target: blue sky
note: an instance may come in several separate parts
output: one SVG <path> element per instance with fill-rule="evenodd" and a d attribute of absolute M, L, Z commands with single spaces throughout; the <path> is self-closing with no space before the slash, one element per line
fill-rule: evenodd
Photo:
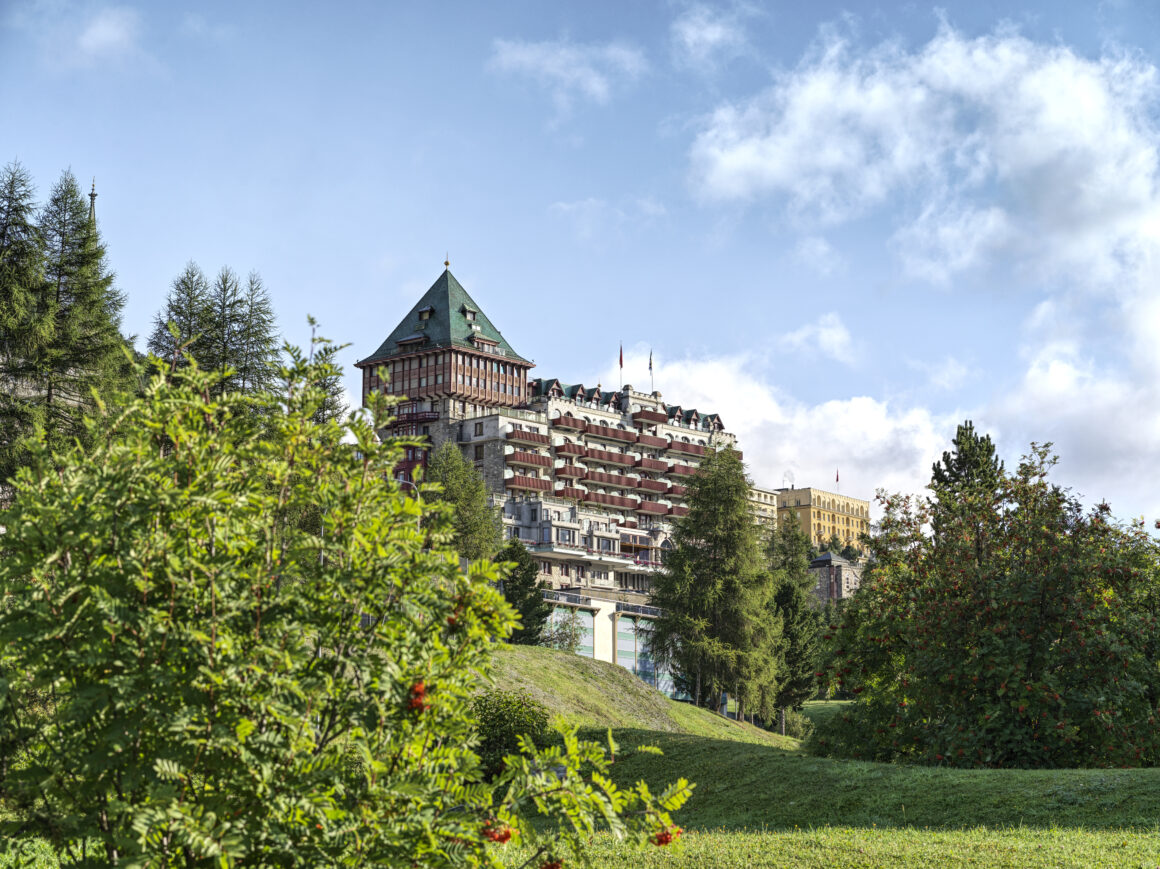
<path fill-rule="evenodd" d="M 17 0 L 0 7 L 0 159 L 23 161 L 45 193 L 64 168 L 97 183 L 99 220 L 126 304 L 125 329 L 142 337 L 184 263 L 259 271 L 271 290 L 286 339 L 303 343 L 311 313 L 329 336 L 348 343 L 347 364 L 370 353 L 441 270 L 444 260 L 539 376 L 613 386 L 619 342 L 625 345 L 625 382 L 647 387 L 649 350 L 666 400 L 723 414 L 759 483 L 832 486 L 838 468 L 843 492 L 870 498 L 878 487 L 918 492 L 963 417 L 993 434 L 1010 466 L 1031 441 L 1053 441 L 1061 460 L 1056 477 L 1090 502 L 1108 498 L 1117 516 L 1160 516 L 1160 158 L 1160 8 L 1154 3 L 687 3 L 683 2 L 364 4 L 137 4 Z"/>

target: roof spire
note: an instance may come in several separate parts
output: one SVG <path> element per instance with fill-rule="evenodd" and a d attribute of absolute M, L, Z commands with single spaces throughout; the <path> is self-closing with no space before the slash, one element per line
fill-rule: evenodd
<path fill-rule="evenodd" d="M 92 187 L 89 195 L 90 203 L 90 212 L 89 216 L 90 222 L 95 221 L 95 201 L 98 195 L 95 190 L 95 175 L 92 181 Z"/>
<path fill-rule="evenodd" d="M 449 253 L 445 253 L 445 258 L 444 265 L 446 269 L 449 269 L 450 262 L 449 261 Z"/>

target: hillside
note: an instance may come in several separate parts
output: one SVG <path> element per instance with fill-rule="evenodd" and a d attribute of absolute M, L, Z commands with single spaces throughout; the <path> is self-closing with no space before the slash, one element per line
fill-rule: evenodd
<path fill-rule="evenodd" d="M 730 741 L 750 742 L 792 751 L 799 750 L 799 742 L 745 724 L 741 724 L 687 704 L 670 700 L 622 667 L 564 652 L 537 647 L 499 646 L 492 658 L 491 679 L 495 685 L 507 689 L 525 689 L 564 722 L 583 729 L 593 728 L 680 734 Z"/>
<path fill-rule="evenodd" d="M 665 698 L 620 667 L 565 653 L 530 647 L 506 647 L 495 653 L 493 676 L 499 685 L 525 688 L 563 719 L 582 727 L 612 728 L 622 747 L 645 743 L 658 745 L 665 755 L 627 754 L 615 764 L 613 778 L 625 785 L 642 778 L 655 787 L 684 776 L 697 783 L 693 797 L 679 815 L 683 826 L 703 829 L 793 830 L 824 826 L 854 826 L 870 830 L 894 827 L 958 829 L 989 828 L 1059 828 L 1156 830 L 1160 811 L 1160 769 L 1124 770 L 963 770 L 825 759 L 806 755 L 797 742 Z"/>

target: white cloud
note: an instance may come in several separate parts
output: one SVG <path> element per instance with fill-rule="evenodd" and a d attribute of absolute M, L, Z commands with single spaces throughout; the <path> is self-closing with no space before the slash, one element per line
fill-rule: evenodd
<path fill-rule="evenodd" d="M 127 60 L 140 53 L 139 39 L 142 31 L 140 16 L 136 10 L 126 6 L 114 6 L 101 9 L 86 23 L 77 38 L 76 45 L 80 60 L 88 65 L 105 61 L 120 61 Z"/>
<path fill-rule="evenodd" d="M 797 487 L 816 486 L 833 491 L 835 470 L 841 470 L 841 492 L 873 501 L 875 490 L 922 492 L 930 478 L 931 466 L 948 446 L 960 419 L 953 415 L 940 417 L 921 407 L 904 407 L 867 397 L 853 397 L 811 404 L 793 399 L 753 372 L 762 370 L 766 361 L 750 355 L 691 358 L 670 361 L 654 353 L 654 383 L 667 401 L 721 415 L 727 431 L 735 434 L 755 484 L 779 487 L 787 470 L 793 473 Z M 648 382 L 648 348 L 625 347 L 625 378 L 640 390 Z M 617 384 L 619 369 L 613 366 L 591 380 Z"/>
<path fill-rule="evenodd" d="M 598 104 L 606 104 L 617 89 L 626 86 L 646 73 L 648 65 L 643 53 L 634 46 L 617 42 L 598 44 L 575 44 L 566 40 L 537 42 L 495 40 L 490 66 L 494 69 L 511 74 L 527 76 L 551 93 L 558 111 L 563 115 L 570 110 L 574 101 L 579 98 Z"/>
<path fill-rule="evenodd" d="M 820 236 L 807 236 L 800 239 L 794 249 L 794 258 L 807 266 L 822 276 L 829 276 L 844 269 L 845 261 L 841 254 L 824 238 Z"/>
<path fill-rule="evenodd" d="M 674 57 L 678 64 L 710 71 L 722 61 L 737 57 L 747 49 L 747 39 L 740 15 L 735 11 L 728 12 L 702 4 L 695 4 L 675 19 L 671 26 L 671 35 Z"/>
<path fill-rule="evenodd" d="M 841 320 L 837 313 L 830 312 L 820 316 L 816 322 L 804 326 L 781 337 L 778 343 L 783 347 L 808 355 L 813 351 L 842 363 L 852 365 L 855 360 L 855 350 L 850 332 Z"/>
<path fill-rule="evenodd" d="M 1084 277 L 1109 283 L 1134 254 L 1133 239 L 1141 220 L 1156 218 L 1157 160 L 1155 112 L 1158 70 L 1134 55 L 1089 60 L 1060 45 L 1043 45 L 1009 33 L 968 39 L 946 26 L 927 44 L 913 53 L 892 42 L 862 53 L 831 32 L 798 67 L 777 74 L 772 87 L 748 101 L 722 104 L 706 119 L 691 148 L 692 182 L 705 199 L 736 202 L 772 197 L 799 218 L 824 223 L 839 223 L 901 199 L 918 199 L 921 210 L 897 226 L 896 244 L 910 273 L 940 281 L 1000 254 L 1059 276 L 1081 268 Z"/>
<path fill-rule="evenodd" d="M 1098 58 L 1084 57 L 1066 45 L 1037 43 L 1008 30 L 973 39 L 944 25 L 933 39 L 912 51 L 896 41 L 863 50 L 830 30 L 795 68 L 777 73 L 771 87 L 750 99 L 722 104 L 705 120 L 690 150 L 691 181 L 704 200 L 727 204 L 772 203 L 800 226 L 825 226 L 874 217 L 905 276 L 953 289 L 964 275 L 987 273 L 986 291 L 1007 294 L 1031 287 L 1042 296 L 1018 330 L 1023 371 L 989 373 L 998 392 L 976 409 L 1016 457 L 1029 441 L 1053 441 L 1061 457 L 1059 474 L 1089 500 L 1108 497 L 1114 510 L 1160 514 L 1160 499 L 1144 470 L 1160 466 L 1160 253 L 1160 71 L 1139 54 L 1111 51 Z M 929 371 L 931 385 L 951 389 L 970 374 L 949 356 L 944 368 Z"/>

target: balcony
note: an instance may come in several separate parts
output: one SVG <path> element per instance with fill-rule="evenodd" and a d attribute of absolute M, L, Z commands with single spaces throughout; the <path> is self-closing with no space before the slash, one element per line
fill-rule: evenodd
<path fill-rule="evenodd" d="M 591 492 L 587 492 L 583 499 L 585 503 L 592 504 L 597 504 L 622 509 L 635 509 L 638 503 L 637 499 L 627 497 Z"/>
<path fill-rule="evenodd" d="M 682 517 L 688 515 L 689 511 L 688 507 L 677 505 L 673 505 L 669 510 L 669 514 L 675 517 Z"/>
<path fill-rule="evenodd" d="M 642 445 L 659 449 L 667 449 L 669 446 L 669 441 L 667 438 L 644 434 L 638 435 L 638 443 Z"/>
<path fill-rule="evenodd" d="M 622 552 L 625 547 L 646 548 L 653 548 L 653 543 L 650 537 L 646 535 L 634 534 L 626 534 L 622 533 L 620 536 Z"/>
<path fill-rule="evenodd" d="M 436 421 L 441 417 L 438 411 L 412 411 L 397 414 L 394 420 L 395 423 L 410 423 Z"/>
<path fill-rule="evenodd" d="M 667 413 L 660 412 L 652 410 L 642 410 L 633 413 L 632 417 L 634 424 L 640 425 L 647 424 L 663 424 L 668 422 L 668 418 Z"/>
<path fill-rule="evenodd" d="M 589 438 L 593 437 L 625 443 L 637 443 L 638 435 L 635 431 L 616 429 L 606 425 L 588 424 L 585 429 Z"/>
<path fill-rule="evenodd" d="M 680 464 L 673 464 L 668 467 L 668 473 L 685 477 L 690 477 L 696 474 L 697 470 L 695 466 Z"/>
<path fill-rule="evenodd" d="M 555 447 L 556 454 L 561 455 L 584 456 L 586 452 L 585 447 L 579 444 L 568 443 L 566 444 L 560 444 Z"/>
<path fill-rule="evenodd" d="M 667 493 L 670 488 L 669 484 L 661 480 L 641 479 L 639 483 L 639 488 L 645 491 L 662 494 Z"/>
<path fill-rule="evenodd" d="M 652 501 L 641 501 L 635 510 L 640 513 L 659 516 L 668 515 L 670 510 L 669 506 L 667 505 Z"/>
<path fill-rule="evenodd" d="M 623 528 L 627 528 L 634 529 L 638 527 L 638 523 L 634 520 L 625 520 L 620 523 L 619 527 Z"/>
<path fill-rule="evenodd" d="M 584 467 L 576 465 L 563 465 L 555 469 L 555 473 L 557 477 L 566 477 L 578 479 L 583 479 L 587 472 Z"/>
<path fill-rule="evenodd" d="M 586 449 L 586 455 L 589 459 L 610 464 L 616 464 L 624 466 L 631 466 L 635 465 L 637 460 L 635 456 L 592 448 Z"/>
<path fill-rule="evenodd" d="M 506 433 L 506 438 L 512 441 L 531 444 L 542 445 L 550 445 L 550 440 L 547 435 L 536 432 L 521 430 L 517 430 Z"/>
<path fill-rule="evenodd" d="M 519 475 L 515 475 L 505 479 L 504 483 L 506 488 L 513 489 L 519 489 L 533 491 L 551 491 L 552 485 L 550 480 Z"/>
<path fill-rule="evenodd" d="M 602 472 L 589 470 L 586 474 L 585 479 L 590 482 L 604 485 L 608 485 L 625 488 L 636 488 L 639 484 L 640 480 L 623 475 L 611 474 Z"/>
<path fill-rule="evenodd" d="M 510 464 L 531 466 L 548 468 L 551 467 L 552 461 L 548 456 L 541 455 L 534 453 L 523 451 L 516 451 L 505 456 L 506 462 Z"/>
<path fill-rule="evenodd" d="M 581 432 L 585 430 L 587 425 L 584 421 L 568 414 L 567 414 L 550 421 L 553 427 Z"/>
<path fill-rule="evenodd" d="M 687 487 L 683 485 L 673 484 L 669 486 L 669 494 L 678 497 L 684 497 L 687 493 Z"/>
<path fill-rule="evenodd" d="M 641 469 L 662 472 L 667 472 L 669 469 L 669 464 L 664 461 L 652 458 L 642 457 L 636 463 Z"/>
<path fill-rule="evenodd" d="M 669 447 L 670 451 L 699 457 L 704 455 L 705 451 L 705 447 L 700 445 L 673 440 Z"/>
<path fill-rule="evenodd" d="M 565 486 L 561 488 L 557 488 L 554 493 L 556 497 L 579 501 L 584 499 L 587 493 L 583 489 Z"/>

